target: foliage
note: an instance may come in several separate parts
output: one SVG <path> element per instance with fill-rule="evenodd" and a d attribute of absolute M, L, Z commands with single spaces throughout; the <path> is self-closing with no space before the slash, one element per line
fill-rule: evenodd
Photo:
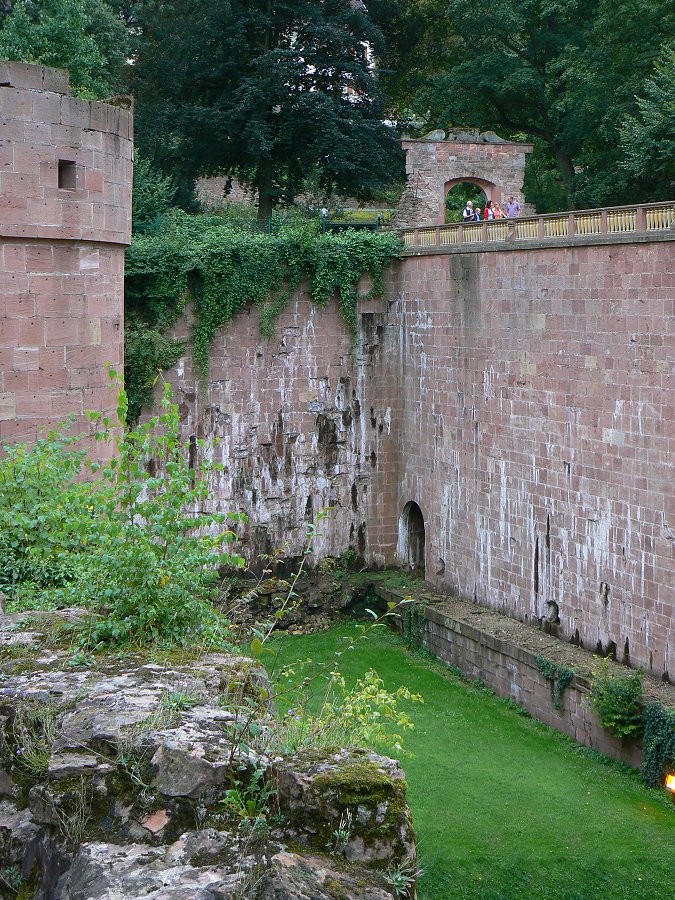
<path fill-rule="evenodd" d="M 270 800 L 276 795 L 271 782 L 265 779 L 265 768 L 256 768 L 246 783 L 236 779 L 233 787 L 225 791 L 223 802 L 227 810 L 236 818 L 252 822 L 262 819 L 268 819 L 270 812 Z"/>
<path fill-rule="evenodd" d="M 125 64 L 129 46 L 129 35 L 122 22 L 105 0 L 15 0 L 11 13 L 4 19 L 0 33 L 0 58 L 24 61 L 68 69 L 74 92 L 83 96 L 101 98 L 109 96 L 119 87 L 122 68 Z"/>
<path fill-rule="evenodd" d="M 318 235 L 316 222 L 295 228 L 281 228 L 278 234 L 251 233 L 231 227 L 227 218 L 216 215 L 190 216 L 178 212 L 166 221 L 162 236 L 140 235 L 135 238 L 127 255 L 127 291 L 130 316 L 161 332 L 175 322 L 189 300 L 194 300 L 197 318 L 193 336 L 195 359 L 203 375 L 207 374 L 209 345 L 216 330 L 231 320 L 235 313 L 251 302 L 259 305 L 262 334 L 272 334 L 274 318 L 302 279 L 308 279 L 311 295 L 317 304 L 324 304 L 337 292 L 342 314 L 353 334 L 356 327 L 356 305 L 361 277 L 369 275 L 373 284 L 365 298 L 382 293 L 382 268 L 399 253 L 399 240 L 392 234 L 349 231 L 339 235 Z M 129 359 L 128 379 L 133 388 L 134 411 L 156 372 L 160 355 L 180 354 L 177 345 L 166 344 L 138 327 Z"/>
<path fill-rule="evenodd" d="M 132 205 L 132 226 L 135 233 L 146 231 L 160 217 L 164 215 L 171 209 L 177 192 L 177 186 L 171 176 L 166 176 L 150 162 L 135 152 L 134 161 Z"/>
<path fill-rule="evenodd" d="M 395 897 L 398 898 L 412 896 L 412 892 L 417 881 L 421 878 L 424 873 L 419 867 L 414 859 L 405 859 L 397 866 L 389 870 L 385 873 L 385 879 L 392 888 Z"/>
<path fill-rule="evenodd" d="M 637 737 L 643 732 L 643 700 L 642 669 L 625 674 L 612 672 L 609 667 L 609 662 L 604 660 L 599 670 L 595 673 L 591 683 L 591 701 L 603 727 L 609 729 L 619 737 Z"/>
<path fill-rule="evenodd" d="M 0 460 L 0 590 L 4 591 L 16 611 L 32 607 L 37 603 L 43 608 L 54 608 L 54 602 L 43 595 L 52 589 L 72 582 L 76 576 L 76 562 L 91 523 L 90 486 L 77 479 L 84 461 L 84 453 L 76 448 L 77 437 L 70 434 L 68 422 L 61 430 L 50 432 L 30 446 L 20 443 L 3 445 Z"/>
<path fill-rule="evenodd" d="M 412 108 L 423 118 L 427 127 L 474 126 L 483 129 L 496 128 L 506 137 L 536 139 L 540 172 L 550 172 L 555 165 L 564 191 L 564 206 L 590 206 L 646 199 L 635 194 L 657 191 L 662 173 L 648 174 L 637 189 L 621 170 L 622 148 L 619 129 L 637 112 L 636 98 L 654 76 L 654 66 L 661 46 L 673 33 L 675 6 L 655 0 L 626 0 L 618 5 L 607 0 L 447 0 L 446 45 L 453 50 L 447 65 L 428 73 L 411 100 Z M 547 179 L 546 187 L 554 193 L 543 204 L 551 210 L 559 191 L 553 179 Z"/>
<path fill-rule="evenodd" d="M 138 142 L 144 154 L 179 178 L 189 180 L 199 174 L 226 171 L 250 181 L 259 191 L 259 221 L 265 223 L 274 206 L 290 202 L 309 175 L 328 192 L 342 189 L 360 198 L 385 185 L 402 167 L 402 155 L 392 129 L 384 123 L 385 113 L 375 73 L 369 65 L 365 42 L 378 46 L 382 36 L 371 23 L 363 5 L 340 0 L 320 4 L 309 0 L 288 0 L 273 5 L 266 0 L 215 0 L 207 5 L 196 0 L 147 0 L 139 5 L 138 22 L 142 32 L 137 59 L 130 74 L 138 102 Z"/>
<path fill-rule="evenodd" d="M 269 736 L 272 751 L 291 753 L 303 748 L 320 749 L 339 747 L 372 747 L 402 752 L 402 732 L 411 729 L 413 725 L 408 715 L 399 708 L 401 700 L 424 703 L 423 698 L 402 686 L 395 691 L 386 691 L 382 680 L 374 670 L 370 668 L 349 691 L 338 669 L 333 669 L 324 690 L 323 701 L 317 714 L 310 713 L 303 705 L 288 709 L 284 717 L 276 723 Z M 276 691 L 274 696 L 277 700 L 285 691 Z"/>
<path fill-rule="evenodd" d="M 655 787 L 661 784 L 667 769 L 675 769 L 675 711 L 663 708 L 660 704 L 653 702 L 646 705 L 644 712 L 644 736 L 642 772 L 643 779 L 648 785 Z"/>
<path fill-rule="evenodd" d="M 6 585 L 11 599 L 27 587 L 59 606 L 87 606 L 94 612 L 82 640 L 87 648 L 103 643 L 158 641 L 191 644 L 226 640 L 226 633 L 207 601 L 215 590 L 219 566 L 238 564 L 241 560 L 225 550 L 236 535 L 221 527 L 232 517 L 200 511 L 208 496 L 209 462 L 194 470 L 179 438 L 179 416 L 168 386 L 164 385 L 161 414 L 135 429 L 115 436 L 116 454 L 105 467 L 88 466 L 99 477 L 85 480 L 84 453 L 72 448 L 75 440 L 60 430 L 29 447 L 21 444 L 5 447 L 0 467 L 3 572 L 9 572 Z M 112 423 L 90 413 L 99 440 L 109 438 Z M 127 411 L 126 393 L 119 391 L 118 414 L 122 422 Z"/>
<path fill-rule="evenodd" d="M 553 707 L 558 710 L 562 710 L 562 695 L 565 689 L 571 682 L 574 675 L 574 671 L 567 667 L 553 662 L 540 655 L 536 656 L 536 663 L 538 668 L 541 673 L 551 684 Z"/>
<path fill-rule="evenodd" d="M 136 318 L 129 318 L 125 324 L 125 387 L 128 398 L 127 422 L 133 423 L 138 420 L 143 406 L 150 406 L 153 389 L 160 371 L 169 369 L 179 360 L 185 349 L 185 343 L 165 335 Z"/>
<path fill-rule="evenodd" d="M 637 179 L 642 189 L 642 200 L 672 198 L 675 194 L 675 186 L 673 172 L 673 160 L 675 156 L 675 43 L 671 43 L 663 51 L 655 67 L 653 78 L 646 79 L 642 91 L 643 96 L 637 98 L 637 112 L 625 119 L 621 131 L 621 144 L 624 155 L 622 165 L 632 177 Z"/>

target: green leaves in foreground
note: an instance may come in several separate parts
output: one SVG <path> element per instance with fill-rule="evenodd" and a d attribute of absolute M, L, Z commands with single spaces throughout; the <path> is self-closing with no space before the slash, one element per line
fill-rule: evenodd
<path fill-rule="evenodd" d="M 102 468 L 88 461 L 65 430 L 53 431 L 33 446 L 7 445 L 0 463 L 0 587 L 17 606 L 86 606 L 94 613 L 82 638 L 85 646 L 154 641 L 165 643 L 198 644 L 227 638 L 208 601 L 215 590 L 220 565 L 237 565 L 242 561 L 227 550 L 236 535 L 225 527 L 228 520 L 240 518 L 203 510 L 208 497 L 208 475 L 214 467 L 208 461 L 198 468 L 192 468 L 179 438 L 179 415 L 166 384 L 160 415 L 116 439 L 116 455 Z M 110 422 L 90 413 L 99 441 L 111 440 Z M 126 393 L 120 390 L 118 416 L 123 422 L 127 408 Z"/>

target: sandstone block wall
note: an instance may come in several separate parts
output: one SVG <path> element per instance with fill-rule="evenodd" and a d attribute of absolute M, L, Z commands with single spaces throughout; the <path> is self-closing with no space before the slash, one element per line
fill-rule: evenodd
<path fill-rule="evenodd" d="M 576 676 L 562 694 L 559 710 L 554 707 L 550 682 L 546 680 L 537 667 L 536 654 L 485 633 L 462 622 L 456 621 L 442 611 L 429 606 L 423 638 L 424 646 L 438 658 L 457 668 L 471 679 L 479 680 L 494 691 L 498 696 L 510 698 L 540 721 L 568 735 L 581 744 L 637 768 L 642 764 L 642 740 L 629 741 L 618 739 L 602 727 L 592 709 L 589 698 L 590 684 L 586 679 Z"/>
<path fill-rule="evenodd" d="M 116 405 L 104 367 L 108 362 L 121 372 L 123 361 L 123 299 L 124 247 L 131 240 L 132 120 L 130 111 L 69 96 L 67 72 L 13 62 L 0 62 L 0 391 L 0 440 L 33 440 L 43 428 L 55 425 L 71 413 L 81 416 L 85 409 L 95 409 L 111 415 Z M 75 427 L 85 427 L 81 417 Z"/>
<path fill-rule="evenodd" d="M 396 526 L 396 452 L 390 425 L 395 395 L 381 400 L 388 391 L 379 357 L 384 328 L 384 303 L 365 302 L 361 304 L 359 342 L 354 348 L 336 304 L 317 308 L 302 289 L 294 294 L 276 322 L 276 334 L 269 339 L 260 335 L 258 310 L 251 307 L 216 334 L 210 356 L 209 382 L 205 385 L 194 370 L 189 343 L 186 355 L 167 376 L 179 404 L 184 438 L 193 448 L 195 462 L 202 453 L 222 464 L 224 470 L 213 478 L 213 509 L 222 512 L 246 512 L 249 525 L 237 529 L 244 537 L 243 552 L 251 563 L 259 562 L 260 555 L 282 549 L 289 558 L 301 555 L 306 544 L 308 525 L 316 525 L 315 556 L 338 555 L 350 545 L 363 557 L 377 555 L 385 549 L 369 539 L 371 521 L 387 521 Z M 192 322 L 185 315 L 174 331 L 176 337 L 189 338 Z M 197 448 L 197 441 L 204 439 L 204 449 Z"/>
<path fill-rule="evenodd" d="M 450 141 L 404 140 L 401 144 L 406 152 L 406 165 L 407 181 L 405 190 L 398 207 L 395 220 L 397 227 L 404 228 L 441 224 L 445 222 L 445 197 L 448 189 L 455 184 L 465 181 L 477 184 L 486 192 L 486 198 L 503 204 L 509 195 L 513 195 L 525 209 L 525 201 L 522 193 L 526 156 L 532 149 L 531 145 L 514 143 L 491 143 L 480 141 Z M 524 212 L 535 212 L 529 206 Z"/>
<path fill-rule="evenodd" d="M 398 442 L 398 513 L 411 500 L 419 504 L 426 522 L 426 575 L 433 583 L 529 622 L 547 619 L 563 637 L 641 665 L 658 677 L 672 677 L 675 666 L 675 279 L 671 241 L 649 243 L 431 255 L 405 258 L 391 273 L 388 292 L 390 321 L 399 323 L 400 334 L 382 349 L 390 383 L 403 401 L 391 427 Z M 397 534 L 380 532 L 380 542 L 394 548 Z"/>

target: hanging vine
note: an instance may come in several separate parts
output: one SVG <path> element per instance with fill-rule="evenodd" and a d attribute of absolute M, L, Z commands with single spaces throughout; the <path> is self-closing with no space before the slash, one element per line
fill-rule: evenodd
<path fill-rule="evenodd" d="M 556 710 L 562 710 L 562 696 L 564 691 L 570 684 L 574 675 L 574 671 L 567 667 L 556 663 L 540 655 L 536 656 L 536 663 L 538 668 L 541 673 L 551 684 L 552 698 L 553 705 Z"/>
<path fill-rule="evenodd" d="M 644 781 L 649 785 L 655 787 L 662 783 L 666 770 L 675 770 L 675 711 L 666 709 L 656 702 L 652 702 L 647 705 L 644 711 L 644 739 L 643 760 L 641 772 Z"/>
<path fill-rule="evenodd" d="M 216 216 L 192 216 L 176 212 L 165 221 L 162 234 L 136 236 L 127 254 L 126 269 L 127 316 L 130 329 L 138 328 L 140 323 L 163 334 L 174 324 L 189 302 L 193 302 L 196 316 L 192 339 L 196 364 L 201 377 L 207 376 L 210 344 L 217 329 L 229 322 L 239 310 L 252 303 L 259 307 L 261 333 L 268 336 L 273 333 L 275 320 L 300 282 L 307 281 L 311 298 L 321 306 L 337 295 L 342 316 L 352 334 L 356 333 L 356 305 L 359 298 L 369 298 L 383 293 L 383 268 L 400 253 L 401 245 L 395 234 L 360 231 L 319 235 L 315 224 L 281 228 L 277 234 L 262 234 L 236 228 Z M 127 381 L 139 366 L 133 346 L 127 357 Z M 143 366 L 147 369 L 147 352 L 153 343 L 146 336 L 142 344 L 145 354 Z M 371 287 L 366 294 L 359 293 L 364 276 L 369 276 Z M 146 384 L 147 378 L 143 375 L 137 382 Z"/>

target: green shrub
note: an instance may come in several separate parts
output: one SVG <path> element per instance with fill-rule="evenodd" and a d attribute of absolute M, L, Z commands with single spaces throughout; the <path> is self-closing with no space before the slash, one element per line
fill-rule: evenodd
<path fill-rule="evenodd" d="M 665 709 L 659 704 L 655 702 L 647 704 L 644 713 L 644 738 L 643 761 L 641 771 L 643 779 L 648 785 L 655 787 L 660 785 L 667 770 L 675 767 L 675 711 Z"/>
<path fill-rule="evenodd" d="M 89 464 L 91 477 L 84 480 L 84 453 L 72 447 L 74 440 L 59 430 L 32 446 L 17 445 L 4 448 L 8 456 L 0 462 L 0 515 L 3 573 L 11 601 L 31 591 L 38 605 L 88 606 L 94 613 L 82 637 L 83 645 L 156 641 L 168 643 L 197 643 L 225 636 L 216 613 L 207 602 L 215 590 L 220 566 L 241 564 L 241 559 L 226 551 L 236 535 L 224 527 L 231 516 L 201 511 L 208 496 L 208 475 L 214 467 L 207 462 L 193 469 L 179 437 L 179 414 L 165 383 L 161 414 L 116 439 L 116 454 L 104 468 Z M 98 414 L 90 414 L 100 440 L 110 439 L 109 423 Z M 121 389 L 117 414 L 123 422 L 127 411 L 127 394 Z"/>
<path fill-rule="evenodd" d="M 591 701 L 603 727 L 607 728 L 620 737 L 637 737 L 643 732 L 643 689 L 642 680 L 643 674 L 641 669 L 627 673 L 615 673 L 610 670 L 608 661 L 604 660 L 600 669 L 593 677 L 591 685 Z"/>
<path fill-rule="evenodd" d="M 40 604 L 39 597 L 52 589 L 69 583 L 75 578 L 77 557 L 81 550 L 83 537 L 88 534 L 92 522 L 91 501 L 93 486 L 77 481 L 86 455 L 76 447 L 77 437 L 69 434 L 69 422 L 33 444 L 4 444 L 0 461 L 0 587 L 17 610 Z M 43 596 L 42 603 L 53 607 L 53 602 Z"/>

